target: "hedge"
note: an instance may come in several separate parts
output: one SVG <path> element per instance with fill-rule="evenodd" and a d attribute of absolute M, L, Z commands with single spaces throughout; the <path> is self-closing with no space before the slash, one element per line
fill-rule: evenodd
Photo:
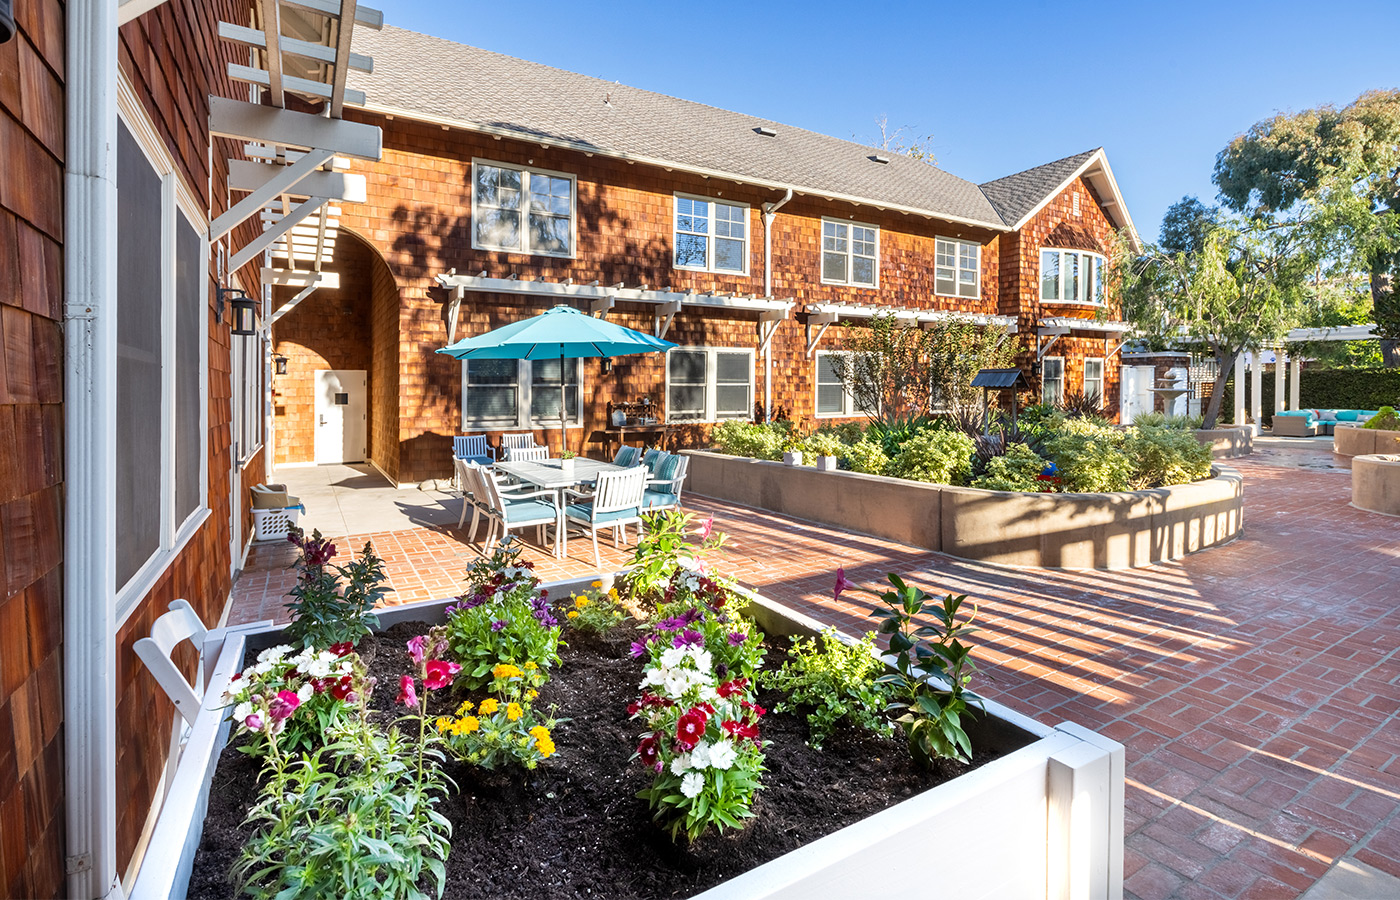
<path fill-rule="evenodd" d="M 1376 410 L 1385 405 L 1400 406 L 1400 369 L 1336 369 L 1304 370 L 1301 377 L 1300 405 L 1304 408 Z M 1263 375 L 1261 388 L 1262 424 L 1267 427 L 1272 425 L 1274 402 L 1274 375 L 1267 368 Z M 1221 423 L 1232 419 L 1234 378 L 1226 386 L 1220 416 Z M 1245 408 L 1247 417 L 1251 406 L 1248 380 L 1246 379 Z"/>

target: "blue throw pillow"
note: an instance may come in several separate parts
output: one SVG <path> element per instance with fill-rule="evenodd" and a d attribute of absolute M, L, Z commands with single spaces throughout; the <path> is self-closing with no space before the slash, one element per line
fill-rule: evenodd
<path fill-rule="evenodd" d="M 643 458 L 643 463 L 648 469 L 653 477 L 657 477 L 657 470 L 664 458 L 672 455 L 665 452 L 653 449 L 647 450 Z"/>
<path fill-rule="evenodd" d="M 640 452 L 640 448 L 623 445 L 619 450 L 614 460 L 614 464 L 625 468 L 629 468 L 635 465 Z"/>
<path fill-rule="evenodd" d="M 665 454 L 665 458 L 659 463 L 654 471 L 654 477 L 659 482 L 670 481 L 677 478 L 682 458 L 673 454 Z M 677 491 L 678 484 L 671 484 L 660 483 L 655 486 L 656 491 L 674 495 Z"/>
<path fill-rule="evenodd" d="M 1359 411 L 1355 410 L 1338 410 L 1335 415 L 1335 420 L 1339 422 L 1355 422 L 1359 415 Z"/>

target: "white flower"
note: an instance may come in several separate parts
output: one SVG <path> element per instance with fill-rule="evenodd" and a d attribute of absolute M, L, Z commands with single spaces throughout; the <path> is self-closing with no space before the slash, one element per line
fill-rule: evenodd
<path fill-rule="evenodd" d="M 678 665 L 686 658 L 687 652 L 687 648 L 679 648 L 673 647 L 665 650 L 662 655 L 660 662 L 663 667 L 669 669 L 674 668 Z"/>
<path fill-rule="evenodd" d="M 272 660 L 268 660 L 257 663 L 252 670 L 255 676 L 267 674 L 278 664 Z"/>
<path fill-rule="evenodd" d="M 302 687 L 298 689 L 297 694 L 298 699 L 302 702 L 305 702 L 310 699 L 314 692 L 314 687 L 308 683 L 302 685 Z"/>
<path fill-rule="evenodd" d="M 245 701 L 236 706 L 233 713 L 233 717 L 235 721 L 240 723 L 246 720 L 253 712 L 253 707 L 251 703 Z"/>
<path fill-rule="evenodd" d="M 708 684 L 704 684 L 700 687 L 699 696 L 702 701 L 714 703 L 720 699 L 720 698 L 715 688 Z"/>
<path fill-rule="evenodd" d="M 690 767 L 697 770 L 701 770 L 713 764 L 712 755 L 712 748 L 707 742 L 701 741 L 695 746 L 690 755 Z"/>
<path fill-rule="evenodd" d="M 670 768 L 671 772 L 676 775 L 684 775 L 687 769 L 691 768 L 691 760 L 692 758 L 690 754 L 682 754 L 671 761 Z"/>
<path fill-rule="evenodd" d="M 679 699 L 684 695 L 690 686 L 690 673 L 684 670 L 671 670 L 665 673 L 663 683 L 666 694 L 672 699 Z"/>
<path fill-rule="evenodd" d="M 738 755 L 734 745 L 729 740 L 722 740 L 708 748 L 708 761 L 714 768 L 725 770 L 730 768 Z"/>
<path fill-rule="evenodd" d="M 309 663 L 306 667 L 305 671 L 308 676 L 316 678 L 323 678 L 328 676 L 331 670 L 331 662 L 318 658 Z"/>
<path fill-rule="evenodd" d="M 689 772 L 682 777 L 681 790 L 682 794 L 688 798 L 694 798 L 703 790 L 704 784 L 704 776 L 698 772 Z"/>
<path fill-rule="evenodd" d="M 689 648 L 689 653 L 694 660 L 696 668 L 702 671 L 709 671 L 712 667 L 712 656 L 709 651 L 699 648 Z"/>
<path fill-rule="evenodd" d="M 293 649 L 291 645 L 282 644 L 271 647 L 258 654 L 257 661 L 260 663 L 270 661 L 280 660 L 284 656 Z"/>
<path fill-rule="evenodd" d="M 666 672 L 659 668 L 653 667 L 645 670 L 644 677 L 641 687 L 645 688 L 650 685 L 660 685 L 664 683 L 666 678 Z"/>

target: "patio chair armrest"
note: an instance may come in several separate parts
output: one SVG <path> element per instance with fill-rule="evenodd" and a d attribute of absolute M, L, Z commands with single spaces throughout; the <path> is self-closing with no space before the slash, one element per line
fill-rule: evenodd
<path fill-rule="evenodd" d="M 645 483 L 649 487 L 656 485 L 680 485 L 684 480 L 684 476 L 671 479 L 663 479 L 647 478 Z"/>
<path fill-rule="evenodd" d="M 578 491 L 571 488 L 566 488 L 562 491 L 566 496 L 579 498 L 580 499 L 592 499 L 593 494 L 586 492 Z"/>

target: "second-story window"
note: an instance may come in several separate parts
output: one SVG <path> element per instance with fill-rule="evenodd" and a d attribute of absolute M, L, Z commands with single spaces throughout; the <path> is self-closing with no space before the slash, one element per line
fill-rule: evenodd
<path fill-rule="evenodd" d="M 1105 257 L 1095 253 L 1069 250 L 1043 249 L 1041 253 L 1041 300 L 1045 302 L 1084 303 L 1099 305 L 1104 304 Z"/>
<path fill-rule="evenodd" d="M 530 168 L 478 161 L 473 163 L 472 244 L 474 249 L 513 251 L 535 255 L 569 257 L 573 255 L 575 240 L 575 178 L 569 175 Z"/>
<path fill-rule="evenodd" d="M 741 204 L 728 204 L 704 198 L 679 195 L 675 195 L 674 265 L 679 268 L 740 274 L 746 274 L 748 266 L 748 207 Z"/>
<path fill-rule="evenodd" d="M 980 295 L 980 245 L 974 242 L 938 237 L 935 241 L 935 290 L 938 295 L 976 298 Z"/>
<path fill-rule="evenodd" d="M 841 221 L 823 220 L 822 261 L 821 282 L 826 283 L 873 287 L 877 286 L 878 274 L 878 227 Z"/>

